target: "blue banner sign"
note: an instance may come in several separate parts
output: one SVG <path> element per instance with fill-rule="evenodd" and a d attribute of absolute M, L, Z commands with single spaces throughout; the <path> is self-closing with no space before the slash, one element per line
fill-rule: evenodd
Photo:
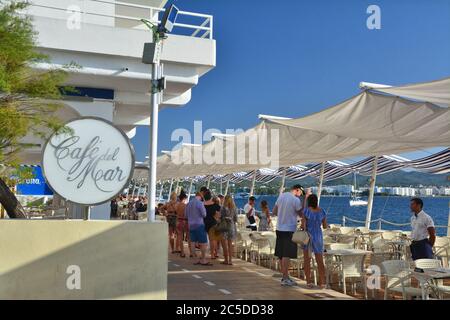
<path fill-rule="evenodd" d="M 37 166 L 32 169 L 34 176 L 33 178 L 27 179 L 21 184 L 17 184 L 17 193 L 21 195 L 37 195 L 35 196 L 42 195 L 53 195 L 52 191 L 46 183 L 45 179 L 42 173 L 41 167 Z"/>

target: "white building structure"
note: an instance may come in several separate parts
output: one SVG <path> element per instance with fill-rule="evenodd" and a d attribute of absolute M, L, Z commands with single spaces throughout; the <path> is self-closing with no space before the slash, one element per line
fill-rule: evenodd
<path fill-rule="evenodd" d="M 131 138 L 135 135 L 137 126 L 148 126 L 150 121 L 150 90 L 151 66 L 141 63 L 144 42 L 152 42 L 152 34 L 140 19 L 146 19 L 156 23 L 161 17 L 167 0 L 33 0 L 25 13 L 32 17 L 37 36 L 38 50 L 50 56 L 50 63 L 41 63 L 34 66 L 43 70 L 61 67 L 74 61 L 80 68 L 71 72 L 67 84 L 76 87 L 80 93 L 76 96 L 67 96 L 64 102 L 65 108 L 59 112 L 60 116 L 67 121 L 80 116 L 96 116 L 111 121 L 123 130 Z M 159 109 L 183 106 L 191 100 L 191 89 L 198 84 L 199 78 L 213 68 L 216 63 L 215 41 L 213 37 L 213 17 L 209 15 L 180 11 L 173 32 L 165 39 L 161 59 L 167 84 Z M 37 146 L 21 156 L 25 164 L 39 164 L 41 157 L 41 147 Z M 91 209 L 90 215 L 91 219 L 109 219 L 109 203 Z M 43 142 L 30 137 L 25 140 L 42 146 Z M 81 208 L 74 206 L 72 210 L 78 218 Z"/>

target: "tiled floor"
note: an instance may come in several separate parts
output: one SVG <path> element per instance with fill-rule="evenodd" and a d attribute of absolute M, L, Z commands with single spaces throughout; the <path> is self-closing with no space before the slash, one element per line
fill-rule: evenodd
<path fill-rule="evenodd" d="M 237 259 L 233 260 L 234 266 L 222 265 L 216 259 L 213 266 L 200 266 L 192 264 L 197 260 L 186 258 L 181 258 L 177 255 L 169 254 L 168 277 L 168 299 L 173 300 L 235 300 L 239 299 L 266 300 L 276 300 L 325 299 L 355 299 L 336 291 L 330 290 L 308 289 L 304 281 L 296 279 L 299 285 L 295 287 L 281 287 L 279 277 L 273 276 L 275 271 Z"/>

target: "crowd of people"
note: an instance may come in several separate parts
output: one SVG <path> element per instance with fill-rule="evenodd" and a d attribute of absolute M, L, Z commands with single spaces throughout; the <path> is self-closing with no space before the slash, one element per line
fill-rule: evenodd
<path fill-rule="evenodd" d="M 186 194 L 183 190 L 178 194 L 172 191 L 169 201 L 164 204 L 158 204 L 157 213 L 164 216 L 168 224 L 170 249 L 172 253 L 185 257 L 184 241 L 188 243 L 189 257 L 199 259 L 194 263 L 205 266 L 213 266 L 211 261 L 219 258 L 219 252 L 222 251 L 223 259 L 221 264 L 232 265 L 233 248 L 237 235 L 238 209 L 231 195 L 214 195 L 207 187 L 202 187 L 188 203 Z M 317 264 L 318 274 L 318 284 L 320 288 L 325 288 L 325 275 L 323 230 L 327 228 L 327 215 L 324 209 L 320 208 L 317 195 L 311 193 L 309 189 L 305 191 L 301 185 L 296 184 L 278 197 L 272 211 L 272 216 L 277 216 L 276 233 L 275 256 L 279 258 L 282 275 L 281 286 L 293 286 L 297 283 L 289 277 L 289 271 L 290 259 L 297 259 L 298 253 L 298 244 L 292 241 L 294 233 L 299 230 L 307 231 L 309 239 L 306 245 L 302 245 L 304 260 L 304 269 L 307 286 L 312 288 L 311 265 L 311 259 L 313 254 Z M 433 257 L 433 247 L 436 237 L 433 219 L 423 211 L 423 200 L 414 197 L 409 204 L 412 213 L 411 222 L 412 231 L 410 248 L 413 260 Z M 245 227 L 251 231 L 265 231 L 273 229 L 271 214 L 267 201 L 262 200 L 260 204 L 260 211 L 256 210 L 256 199 L 252 195 L 243 209 L 245 216 Z M 138 213 L 147 211 L 147 198 L 142 197 L 121 196 L 111 202 L 111 217 L 115 219 L 137 219 Z M 209 245 L 210 261 L 206 258 Z M 198 258 L 195 250 L 201 250 Z M 299 227 L 299 218 L 301 222 Z"/>
<path fill-rule="evenodd" d="M 185 257 L 184 242 L 188 242 L 189 257 L 193 258 L 197 258 L 196 249 L 200 249 L 200 255 L 196 264 L 208 266 L 212 265 L 211 260 L 215 260 L 219 258 L 220 247 L 222 248 L 223 260 L 220 264 L 232 265 L 233 243 L 236 239 L 237 229 L 237 219 L 238 211 L 233 198 L 229 195 L 225 196 L 219 195 L 215 196 L 206 187 L 202 187 L 191 200 L 187 203 L 187 194 L 182 190 L 178 195 L 174 191 L 170 196 L 168 203 L 158 205 L 157 212 L 165 217 L 168 224 L 169 234 L 169 245 L 172 253 Z M 209 262 L 206 257 L 209 244 L 210 260 Z"/>
<path fill-rule="evenodd" d="M 115 220 L 119 219 L 126 220 L 138 220 L 139 213 L 145 213 L 147 210 L 147 206 L 148 202 L 146 196 L 121 195 L 111 200 L 110 207 L 111 207 L 110 214 L 110 219 Z"/>

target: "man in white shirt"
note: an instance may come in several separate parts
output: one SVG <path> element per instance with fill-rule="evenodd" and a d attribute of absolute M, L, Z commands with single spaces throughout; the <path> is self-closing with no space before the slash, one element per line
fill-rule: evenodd
<path fill-rule="evenodd" d="M 255 202 L 256 198 L 254 196 L 250 196 L 248 200 L 248 202 L 244 207 L 245 218 L 246 228 L 251 230 L 252 231 L 257 231 L 257 226 L 255 216 Z"/>
<path fill-rule="evenodd" d="M 291 286 L 296 285 L 295 281 L 289 278 L 288 270 L 291 258 L 297 258 L 297 244 L 292 241 L 292 234 L 296 231 L 298 218 L 300 216 L 302 205 L 300 198 L 303 194 L 303 187 L 300 185 L 294 185 L 289 192 L 282 193 L 278 198 L 273 209 L 273 214 L 278 216 L 277 222 L 275 254 L 280 260 L 281 271 L 283 275 L 281 282 L 281 286 Z"/>
<path fill-rule="evenodd" d="M 412 212 L 411 223 L 412 231 L 411 236 L 412 242 L 410 246 L 412 257 L 413 260 L 422 259 L 426 258 L 431 259 L 433 258 L 433 248 L 435 241 L 436 237 L 435 232 L 435 228 L 433 220 L 430 216 L 423 211 L 423 201 L 419 198 L 413 198 L 410 203 L 410 207 Z"/>

